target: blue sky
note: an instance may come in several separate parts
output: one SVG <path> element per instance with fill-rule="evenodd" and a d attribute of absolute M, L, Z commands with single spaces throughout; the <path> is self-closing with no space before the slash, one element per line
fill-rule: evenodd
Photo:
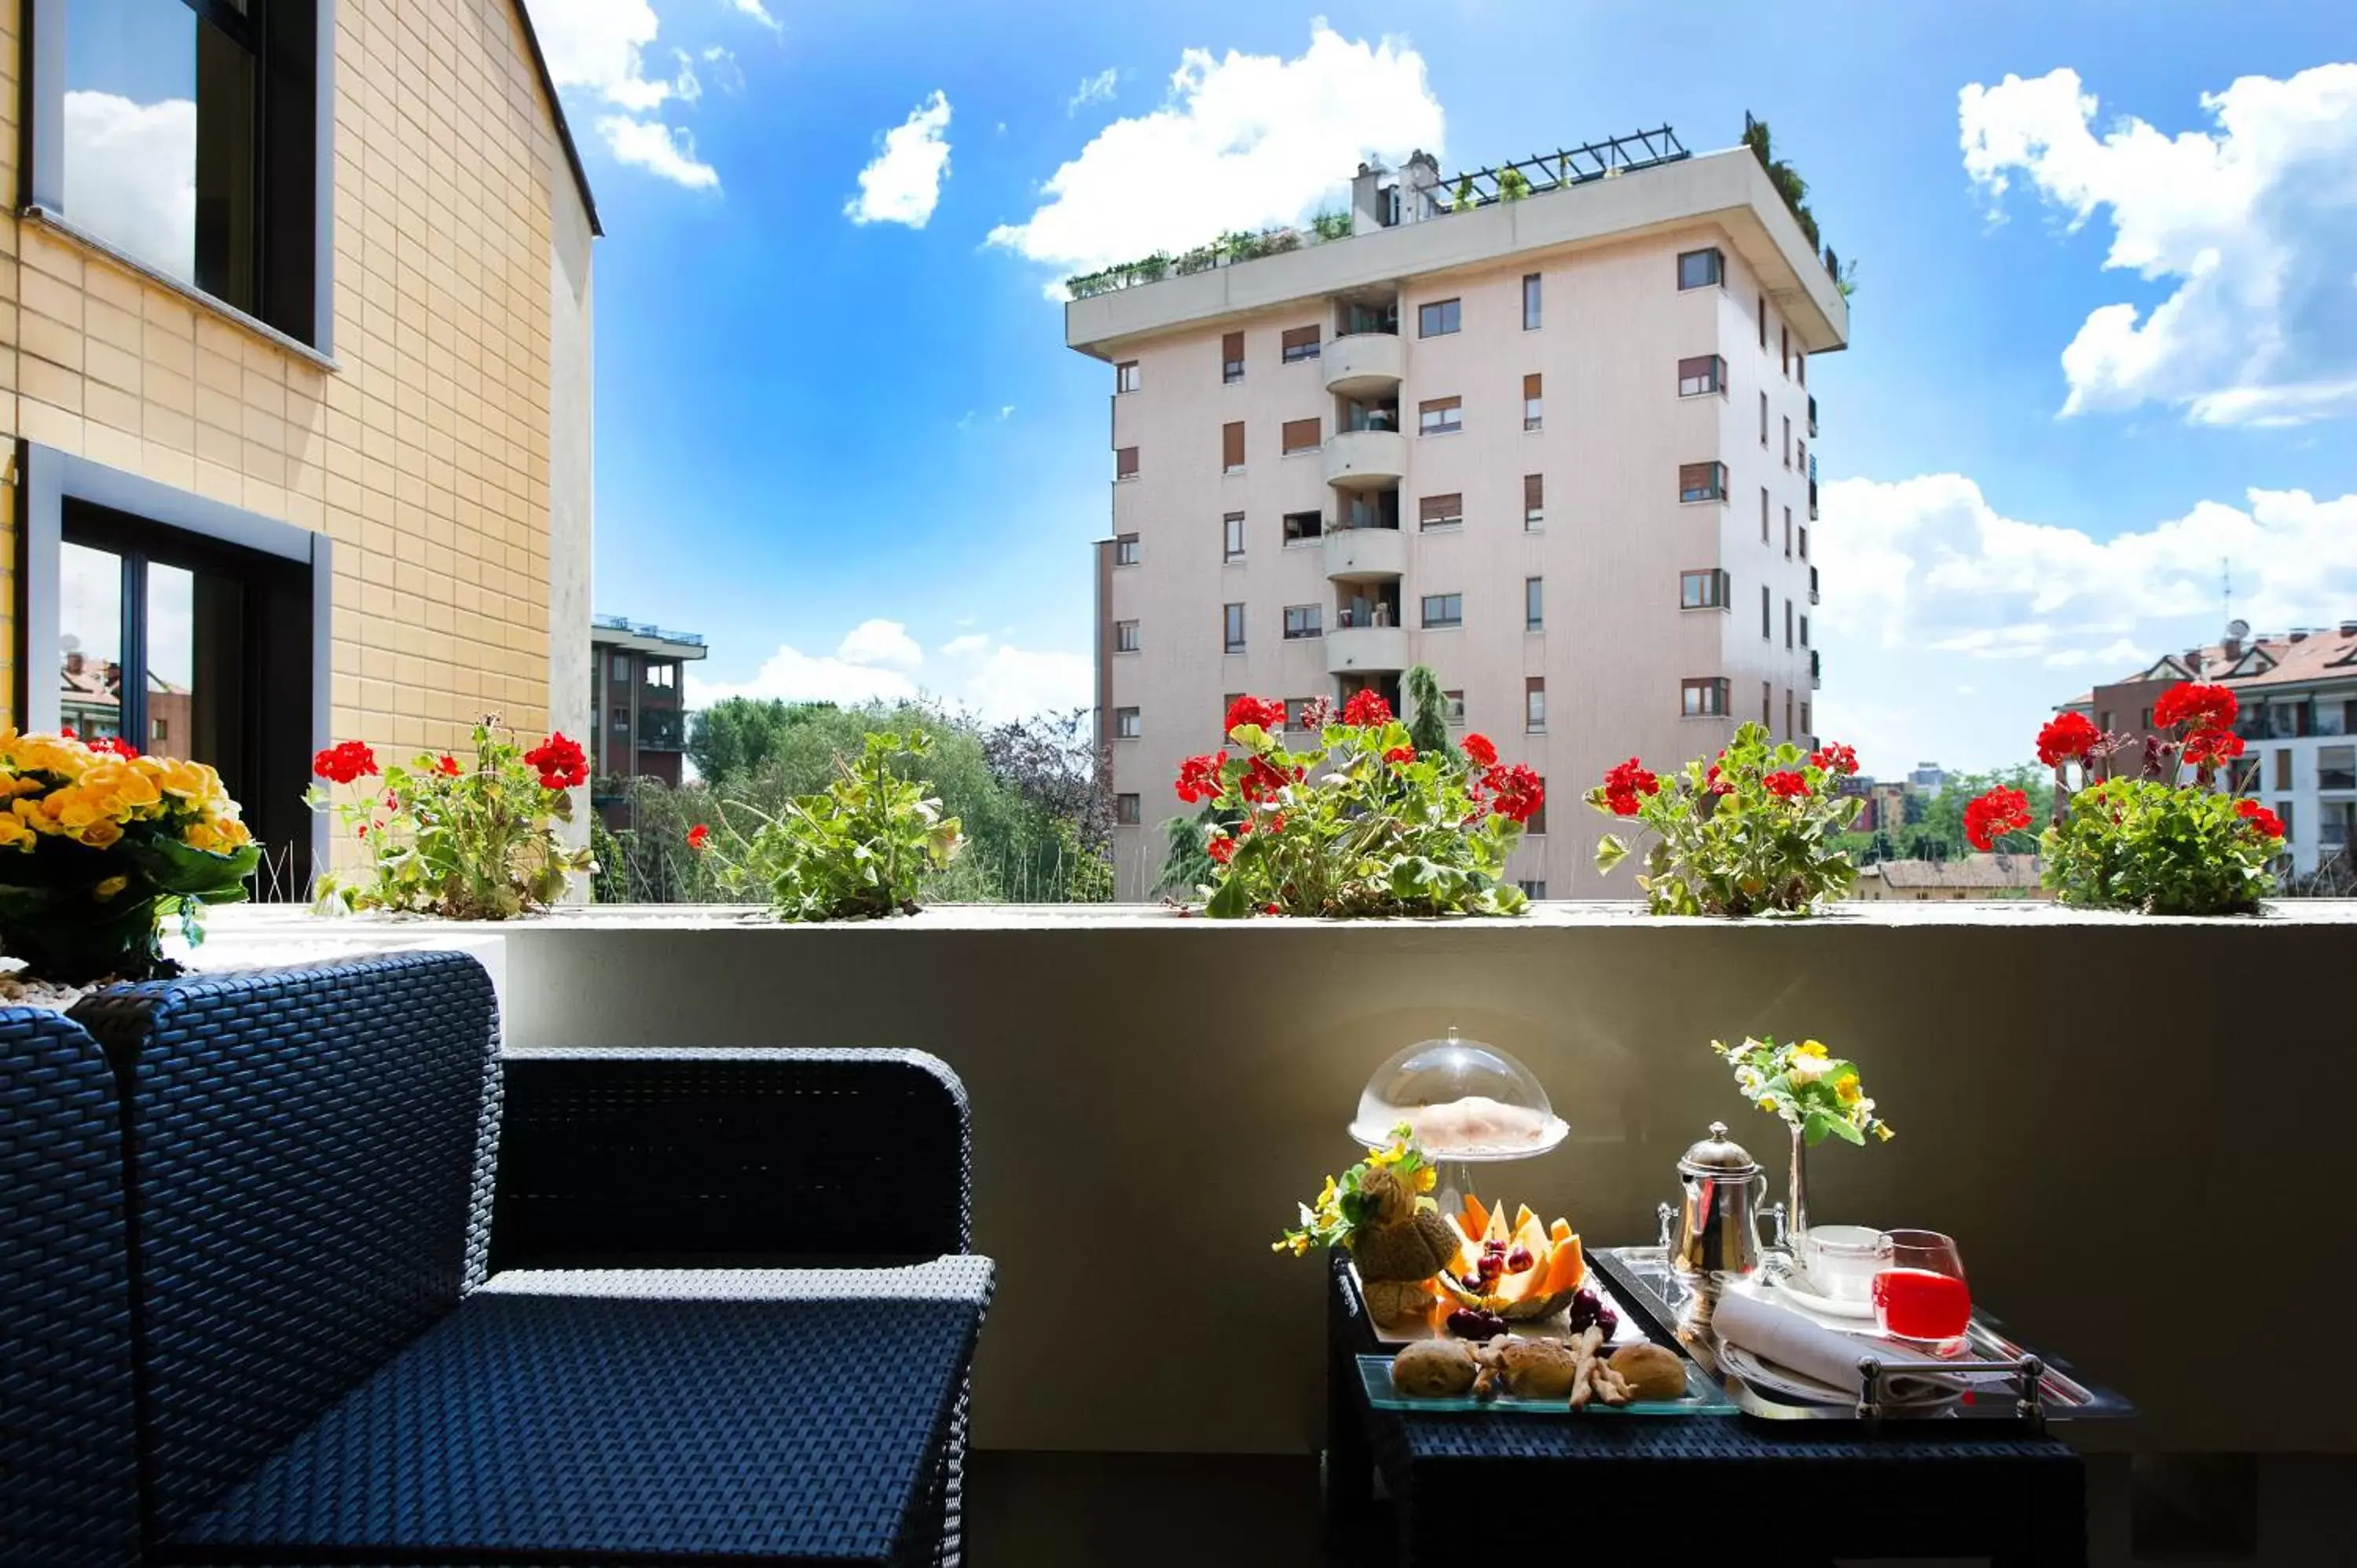
<path fill-rule="evenodd" d="M 1851 349 L 1811 367 L 1822 408 L 1824 731 L 1854 739 L 1871 770 L 2018 760 L 2053 702 L 2218 630 L 2218 560 L 2233 557 L 2239 611 L 2271 630 L 2357 612 L 2357 66 L 2340 7 L 2297 4 L 1985 5 L 1684 4 L 1673 28 L 1643 5 L 1377 4 L 1297 12 L 1260 5 L 806 5 L 798 0 L 531 0 L 608 226 L 597 256 L 597 607 L 705 632 L 714 647 L 697 688 L 849 697 L 922 687 L 993 710 L 1087 699 L 1091 542 L 1106 525 L 1105 370 L 1061 348 L 1060 311 L 1042 289 L 1068 271 L 992 232 L 1031 221 L 1060 167 L 1080 159 L 1060 211 L 1030 231 L 1035 249 L 1126 257 L 1160 224 L 1211 231 L 1312 209 L 1363 151 L 1437 125 L 1444 166 L 1480 166 L 1666 121 L 1697 151 L 1733 145 L 1750 109 L 1804 175 L 1827 240 L 1859 265 Z"/>

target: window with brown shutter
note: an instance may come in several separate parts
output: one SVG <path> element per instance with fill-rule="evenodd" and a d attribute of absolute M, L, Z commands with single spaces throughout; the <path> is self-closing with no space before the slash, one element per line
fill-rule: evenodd
<path fill-rule="evenodd" d="M 1448 493 L 1424 497 L 1419 501 L 1420 528 L 1426 530 L 1458 527 L 1463 523 L 1462 493 Z"/>
<path fill-rule="evenodd" d="M 1320 445 L 1320 420 L 1313 418 L 1287 421 L 1282 424 L 1282 452 L 1286 455 L 1317 450 Z"/>
<path fill-rule="evenodd" d="M 1536 531 L 1544 526 L 1544 476 L 1534 474 L 1523 476 L 1523 495 L 1525 510 L 1524 524 L 1526 531 Z"/>
<path fill-rule="evenodd" d="M 1135 446 L 1116 449 L 1116 478 L 1134 478 L 1139 472 L 1139 449 Z"/>
<path fill-rule="evenodd" d="M 1245 463 L 1244 424 L 1241 422 L 1224 424 L 1222 431 L 1222 464 L 1224 471 L 1232 472 L 1242 469 Z"/>
<path fill-rule="evenodd" d="M 1320 350 L 1320 328 L 1315 325 L 1304 328 L 1286 329 L 1281 338 L 1282 362 L 1289 363 L 1318 358 Z"/>
<path fill-rule="evenodd" d="M 1461 430 L 1461 397 L 1451 397 L 1426 401 L 1419 404 L 1419 435 L 1431 435 L 1457 433 Z"/>
<path fill-rule="evenodd" d="M 1724 500 L 1726 494 L 1726 472 L 1723 465 L 1714 462 L 1682 465 L 1679 470 L 1679 492 L 1682 502 Z"/>
<path fill-rule="evenodd" d="M 1523 418 L 1525 431 L 1538 431 L 1543 426 L 1543 398 L 1542 375 L 1529 372 L 1523 377 Z"/>
<path fill-rule="evenodd" d="M 1244 334 L 1240 331 L 1224 334 L 1222 341 L 1222 381 L 1231 384 L 1242 381 L 1244 372 Z"/>

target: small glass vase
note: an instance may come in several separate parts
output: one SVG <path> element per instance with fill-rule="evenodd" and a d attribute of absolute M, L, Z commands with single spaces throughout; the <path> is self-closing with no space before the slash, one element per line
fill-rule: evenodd
<path fill-rule="evenodd" d="M 1805 1171 L 1805 1144 L 1801 1125 L 1793 1123 L 1791 1127 L 1791 1152 L 1789 1172 L 1789 1190 L 1785 1219 L 1785 1233 L 1788 1245 L 1795 1256 L 1803 1256 L 1808 1224 Z"/>

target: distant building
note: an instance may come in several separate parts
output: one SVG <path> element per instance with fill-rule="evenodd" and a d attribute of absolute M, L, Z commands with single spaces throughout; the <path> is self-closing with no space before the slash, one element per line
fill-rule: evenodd
<path fill-rule="evenodd" d="M 2284 821 L 2290 871 L 2303 876 L 2357 854 L 2357 618 L 2334 626 L 2252 636 L 2238 622 L 2219 643 L 2161 657 L 2141 671 L 2061 704 L 2058 710 L 2082 713 L 2104 730 L 2138 740 L 2155 736 L 2151 710 L 2161 693 L 2181 681 L 2223 683 L 2241 703 L 2236 730 L 2246 745 L 2232 780 L 2237 792 L 2262 800 Z M 2135 757 L 2126 750 L 2119 757 L 2122 771 L 2134 771 Z"/>
<path fill-rule="evenodd" d="M 1862 869 L 1853 897 L 1869 901 L 1984 901 L 1995 899 L 2050 899 L 2052 895 L 2040 886 L 2041 864 L 2035 854 L 1971 854 L 1948 861 L 1910 860 L 1883 861 Z"/>
<path fill-rule="evenodd" d="M 686 735 L 683 663 L 707 657 L 702 634 L 669 630 L 617 616 L 592 616 L 592 722 L 589 752 L 593 779 L 653 778 L 675 788 L 681 781 Z M 596 800 L 609 827 L 629 826 L 627 800 L 600 792 Z"/>
<path fill-rule="evenodd" d="M 1936 794 L 1945 787 L 1947 776 L 1943 768 L 1936 762 L 1920 762 L 1908 777 L 1907 785 L 1910 789 L 1921 793 Z"/>

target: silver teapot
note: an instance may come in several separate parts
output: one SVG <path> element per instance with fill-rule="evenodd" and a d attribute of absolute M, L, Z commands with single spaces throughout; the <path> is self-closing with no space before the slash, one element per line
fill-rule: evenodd
<path fill-rule="evenodd" d="M 1725 1123 L 1712 1122 L 1706 1138 L 1693 1144 L 1678 1163 L 1684 1198 L 1668 1239 L 1670 1267 L 1685 1278 L 1747 1277 L 1757 1272 L 1763 1261 L 1758 1224 L 1769 1181 L 1763 1167 L 1742 1147 L 1728 1139 Z"/>

